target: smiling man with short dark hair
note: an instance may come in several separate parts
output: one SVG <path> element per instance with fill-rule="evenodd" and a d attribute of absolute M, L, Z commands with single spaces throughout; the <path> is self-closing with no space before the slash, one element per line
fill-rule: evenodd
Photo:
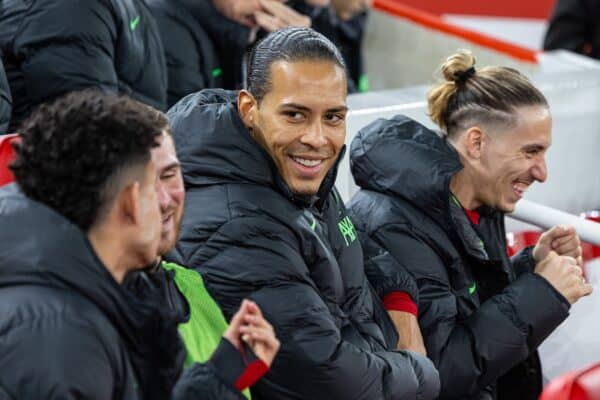
<path fill-rule="evenodd" d="M 338 163 L 343 154 L 347 108 L 345 65 L 337 48 L 323 36 L 307 28 L 293 28 L 275 32 L 258 44 L 249 57 L 247 91 L 236 93 L 221 91 L 204 91 L 184 99 L 169 112 L 186 185 L 186 203 L 178 251 L 182 264 L 201 271 L 208 290 L 229 319 L 245 297 L 256 302 L 275 329 L 281 348 L 268 374 L 252 388 L 255 398 L 300 399 L 431 399 L 437 396 L 439 385 L 437 372 L 425 357 L 405 351 L 395 351 L 397 335 L 391 322 L 367 283 L 360 244 L 340 197 L 333 187 Z"/>

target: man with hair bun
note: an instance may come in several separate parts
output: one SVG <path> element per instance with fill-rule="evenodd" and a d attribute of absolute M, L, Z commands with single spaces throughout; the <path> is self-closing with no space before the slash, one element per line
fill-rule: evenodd
<path fill-rule="evenodd" d="M 542 389 L 541 367 L 536 347 L 568 316 L 569 306 L 592 290 L 582 277 L 580 242 L 573 228 L 558 226 L 544 233 L 538 242 L 510 259 L 506 253 L 505 213 L 511 212 L 531 184 L 546 181 L 545 154 L 551 143 L 551 120 L 548 103 L 540 91 L 516 70 L 503 67 L 475 68 L 475 58 L 468 52 L 462 51 L 448 58 L 441 68 L 445 80 L 431 89 L 428 96 L 430 117 L 442 130 L 440 135 L 402 115 L 376 121 L 361 130 L 351 144 L 351 166 L 354 177 L 361 189 L 352 200 L 349 207 L 364 248 L 368 275 L 400 332 L 414 333 L 413 340 L 405 340 L 405 347 L 425 351 L 439 370 L 441 383 L 440 399 L 537 399 Z M 406 280 L 407 271 L 418 288 L 417 293 L 404 290 L 397 282 Z"/>
<path fill-rule="evenodd" d="M 281 348 L 269 371 L 252 389 L 253 399 L 365 399 L 432 399 L 438 396 L 439 380 L 430 360 L 418 354 L 396 350 L 397 336 L 392 323 L 372 291 L 365 276 L 361 246 L 341 198 L 333 186 L 339 161 L 343 154 L 347 108 L 345 65 L 339 50 L 324 36 L 308 28 L 289 28 L 272 33 L 255 47 L 249 57 L 246 89 L 238 93 L 219 90 L 204 91 L 185 97 L 168 112 L 186 186 L 186 203 L 177 254 L 180 263 L 201 273 L 208 290 L 228 318 L 232 317 L 244 298 L 254 301 L 275 329 Z"/>

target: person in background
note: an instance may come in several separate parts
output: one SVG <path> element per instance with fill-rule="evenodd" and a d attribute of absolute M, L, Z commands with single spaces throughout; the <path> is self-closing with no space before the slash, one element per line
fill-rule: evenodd
<path fill-rule="evenodd" d="M 158 252 L 160 259 L 149 269 L 130 275 L 125 284 L 128 289 L 138 294 L 156 288 L 162 288 L 164 299 L 163 303 L 181 316 L 179 329 L 187 351 L 186 366 L 201 362 L 203 366 L 196 366 L 194 373 L 196 384 L 179 386 L 176 397 L 187 399 L 221 400 L 250 398 L 249 387 L 267 372 L 279 348 L 279 343 L 274 334 L 272 326 L 264 319 L 259 308 L 254 302 L 245 300 L 228 325 L 217 305 L 208 292 L 199 273 L 176 264 L 164 262 L 162 258 L 174 248 L 178 238 L 184 208 L 185 188 L 170 129 L 166 129 L 158 140 L 159 146 L 152 150 L 152 159 L 157 175 L 156 189 L 161 213 L 162 226 Z"/>
<path fill-rule="evenodd" d="M 331 40 L 341 51 L 348 70 L 348 89 L 350 93 L 368 91 L 368 79 L 363 67 L 362 48 L 363 35 L 367 20 L 367 12 L 370 1 L 362 0 L 293 0 L 287 3 L 301 13 L 310 16 L 312 23 L 311 27 Z"/>
<path fill-rule="evenodd" d="M 168 113 L 182 167 L 186 190 L 186 203 L 180 237 L 175 257 L 181 264 L 200 272 L 208 290 L 228 319 L 234 315 L 243 299 L 255 301 L 274 328 L 282 346 L 268 373 L 252 387 L 257 398 L 348 399 L 434 399 L 438 393 L 438 374 L 425 357 L 406 351 L 396 351 L 397 335 L 391 321 L 373 294 L 365 276 L 361 248 L 339 195 L 333 186 L 345 138 L 346 98 L 346 75 L 344 62 L 337 48 L 322 35 L 309 28 L 289 28 L 271 33 L 254 48 L 249 57 L 247 89 L 238 93 L 220 90 L 206 90 L 187 97 L 174 106 Z"/>
<path fill-rule="evenodd" d="M 0 60 L 0 135 L 7 134 L 11 115 L 12 107 L 12 99 L 11 95 L 10 90 L 2 62 Z"/>
<path fill-rule="evenodd" d="M 0 8 L 0 52 L 6 71 L 13 99 L 13 108 L 9 131 L 14 132 L 23 120 L 36 106 L 66 93 L 92 87 L 111 93 L 125 94 L 139 101 L 165 111 L 167 104 L 167 73 L 164 52 L 158 28 L 150 11 L 143 0 L 76 1 L 64 0 L 5 0 Z"/>
<path fill-rule="evenodd" d="M 328 0 L 295 0 L 284 3 L 278 0 L 263 0 L 259 1 L 233 0 L 196 1 L 190 0 L 148 0 L 147 3 L 157 22 L 164 46 L 168 73 L 168 106 L 170 107 L 187 95 L 206 88 L 238 89 L 242 87 L 245 55 L 254 42 L 269 32 L 290 26 L 311 26 L 328 37 L 341 48 L 348 65 L 351 78 L 348 83 L 351 90 L 356 92 L 362 71 L 362 62 L 360 56 L 360 45 L 364 21 L 357 24 L 362 17 L 353 18 L 355 13 L 364 10 L 355 6 L 350 8 L 342 2 L 337 5 L 344 19 L 339 18 Z M 363 78 L 363 90 L 367 81 Z"/>
<path fill-rule="evenodd" d="M 341 50 L 347 65 L 349 75 L 351 84 L 349 87 L 351 91 L 366 92 L 369 90 L 369 85 L 367 73 L 364 68 L 362 49 L 364 33 L 367 21 L 368 9 L 371 1 L 367 0 L 331 0 L 331 6 L 337 16 L 335 24 L 337 33 L 335 42 Z"/>
<path fill-rule="evenodd" d="M 149 0 L 148 3 L 157 21 L 163 41 L 169 73 L 169 107 L 186 95 L 207 88 L 239 89 L 243 86 L 245 58 L 247 51 L 256 40 L 259 30 L 271 31 L 282 27 L 295 26 L 310 26 L 311 22 L 309 17 L 301 14 L 280 0 Z"/>
<path fill-rule="evenodd" d="M 596 0 L 557 0 L 553 13 L 550 19 L 543 46 L 545 50 L 563 49 L 568 50 L 595 58 L 600 60 L 600 2 Z"/>
<path fill-rule="evenodd" d="M 427 353 L 439 370 L 441 382 L 440 399 L 537 399 L 542 389 L 542 373 L 537 348 L 547 336 L 566 319 L 571 304 L 592 291 L 582 276 L 580 243 L 574 229 L 558 226 L 544 233 L 535 247 L 528 248 L 511 259 L 507 257 L 504 215 L 511 212 L 532 183 L 546 181 L 545 154 L 551 144 L 551 118 L 548 104 L 541 92 L 516 70 L 503 67 L 475 68 L 475 58 L 465 50 L 449 57 L 442 67 L 444 81 L 430 89 L 428 100 L 431 119 L 441 128 L 441 135 L 402 115 L 389 119 L 379 119 L 361 130 L 352 142 L 350 158 L 353 177 L 361 189 L 350 202 L 349 208 L 364 249 L 367 273 L 395 323 L 401 338 L 400 346 Z M 407 283 L 407 272 L 414 281 L 412 288 Z"/>

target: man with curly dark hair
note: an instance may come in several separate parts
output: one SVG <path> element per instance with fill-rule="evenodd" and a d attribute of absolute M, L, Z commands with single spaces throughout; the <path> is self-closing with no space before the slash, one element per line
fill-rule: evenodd
<path fill-rule="evenodd" d="M 3 335 L 0 350 L 0 385 L 12 398 L 25 399 L 160 399 L 170 398 L 172 389 L 180 374 L 185 354 L 177 333 L 178 320 L 161 302 L 160 288 L 140 299 L 122 289 L 121 282 L 128 272 L 147 266 L 155 260 L 161 235 L 161 219 L 156 190 L 156 174 L 150 153 L 169 126 L 163 114 L 126 97 L 107 96 L 91 90 L 68 95 L 35 111 L 22 126 L 20 143 L 16 147 L 17 158 L 11 167 L 17 183 L 0 189 L 0 331 Z"/>

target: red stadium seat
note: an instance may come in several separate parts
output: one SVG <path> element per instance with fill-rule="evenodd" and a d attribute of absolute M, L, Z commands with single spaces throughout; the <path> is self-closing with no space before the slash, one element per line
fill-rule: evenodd
<path fill-rule="evenodd" d="M 539 400 L 600 400 L 600 364 L 596 364 L 590 367 L 566 374 L 554 380 L 546 387 Z"/>
<path fill-rule="evenodd" d="M 5 185 L 14 181 L 13 173 L 9 170 L 8 166 L 15 156 L 14 151 L 11 144 L 13 141 L 17 140 L 18 136 L 17 134 L 13 134 L 9 135 L 0 135 L 0 186 Z"/>
<path fill-rule="evenodd" d="M 584 260 L 591 260 L 600 257 L 600 246 L 596 246 L 588 243 L 583 243 L 586 245 L 583 249 L 584 253 Z M 581 216 L 587 219 L 595 222 L 600 223 L 600 211 L 594 210 L 596 211 L 592 211 L 582 214 Z"/>

